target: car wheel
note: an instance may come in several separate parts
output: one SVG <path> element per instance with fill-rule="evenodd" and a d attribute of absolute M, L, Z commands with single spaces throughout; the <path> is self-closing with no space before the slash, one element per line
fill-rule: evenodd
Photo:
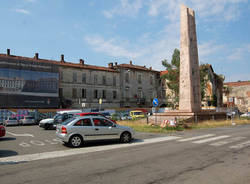
<path fill-rule="evenodd" d="M 70 146 L 76 148 L 81 146 L 83 142 L 83 140 L 81 136 L 77 135 L 73 135 L 70 139 L 69 144 Z"/>
<path fill-rule="evenodd" d="M 122 133 L 122 134 L 120 138 L 120 142 L 124 143 L 128 143 L 131 142 L 131 134 L 129 132 L 126 132 Z"/>
<path fill-rule="evenodd" d="M 45 124 L 44 127 L 45 130 L 47 130 L 51 127 L 50 126 L 49 124 Z"/>

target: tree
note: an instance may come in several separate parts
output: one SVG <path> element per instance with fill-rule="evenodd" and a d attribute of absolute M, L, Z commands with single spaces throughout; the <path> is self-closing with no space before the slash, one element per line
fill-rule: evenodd
<path fill-rule="evenodd" d="M 175 97 L 174 98 L 174 103 L 178 104 L 179 100 L 179 83 L 180 65 L 180 51 L 177 49 L 175 49 L 173 54 L 172 57 L 171 63 L 169 63 L 166 59 L 162 61 L 162 65 L 165 67 L 168 72 L 160 78 L 165 79 L 166 79 L 166 81 L 167 87 L 172 91 L 173 91 Z M 208 73 L 207 64 L 202 64 L 200 67 L 200 73 L 201 91 L 201 95 L 202 99 L 200 100 L 204 99 L 205 95 L 206 88 L 206 84 L 209 79 L 205 76 L 209 75 Z"/>
<path fill-rule="evenodd" d="M 174 95 L 174 103 L 177 104 L 178 104 L 179 98 L 179 81 L 180 63 L 180 51 L 177 49 L 175 49 L 173 54 L 172 57 L 171 63 L 169 63 L 166 59 L 162 61 L 162 65 L 166 67 L 167 72 L 168 71 L 164 76 L 163 74 L 162 79 L 166 79 L 167 82 L 166 83 L 168 88 L 172 91 L 173 91 Z"/>
<path fill-rule="evenodd" d="M 180 51 L 177 49 L 175 49 L 173 54 L 172 57 L 171 63 L 169 63 L 166 59 L 162 61 L 162 65 L 165 66 L 168 73 L 167 73 L 161 77 L 164 79 L 167 79 L 167 85 L 169 89 L 173 90 L 176 95 L 180 94 L 179 93 L 179 82 L 180 60 Z"/>
<path fill-rule="evenodd" d="M 208 72 L 207 64 L 201 64 L 200 67 L 200 78 L 201 94 L 201 100 L 203 100 L 205 98 L 207 83 L 210 77 L 209 75 Z M 205 76 L 207 76 L 208 74 L 208 77 Z"/>

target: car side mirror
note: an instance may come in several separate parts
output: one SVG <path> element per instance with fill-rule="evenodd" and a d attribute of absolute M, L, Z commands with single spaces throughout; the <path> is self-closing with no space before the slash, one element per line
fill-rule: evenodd
<path fill-rule="evenodd" d="M 113 124 L 112 127 L 116 127 L 116 124 Z"/>

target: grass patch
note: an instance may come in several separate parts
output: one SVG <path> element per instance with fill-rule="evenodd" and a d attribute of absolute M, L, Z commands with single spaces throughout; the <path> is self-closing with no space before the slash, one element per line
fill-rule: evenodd
<path fill-rule="evenodd" d="M 224 127 L 233 126 L 231 120 L 215 120 L 217 121 L 213 120 L 214 121 L 210 120 L 208 121 L 204 121 L 197 124 L 197 123 L 188 124 L 188 127 L 192 129 L 210 128 Z M 235 125 L 243 125 L 250 124 L 250 120 L 248 119 L 235 119 L 234 118 L 233 123 L 235 123 Z"/>
<path fill-rule="evenodd" d="M 136 131 L 140 132 L 157 133 L 167 133 L 175 131 L 181 131 L 187 129 L 196 129 L 209 128 L 226 127 L 233 126 L 231 120 L 213 120 L 205 121 L 197 123 L 191 123 L 179 125 L 175 127 L 170 127 L 162 128 L 158 125 L 151 125 L 146 123 L 146 121 L 138 120 L 139 121 L 132 120 L 134 121 L 118 121 L 118 124 L 131 127 L 132 128 Z M 243 125 L 250 124 L 250 120 L 248 119 L 234 119 L 233 122 L 237 125 Z"/>
<path fill-rule="evenodd" d="M 153 125 L 147 124 L 141 121 L 119 121 L 118 124 L 131 127 L 132 128 L 136 131 L 140 132 L 157 133 L 166 133 L 176 131 L 180 131 L 185 129 L 182 126 L 172 127 L 161 128 L 159 125 Z"/>

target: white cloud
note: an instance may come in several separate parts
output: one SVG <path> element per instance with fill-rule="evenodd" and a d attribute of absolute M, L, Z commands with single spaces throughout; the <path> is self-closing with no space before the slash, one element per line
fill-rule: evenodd
<path fill-rule="evenodd" d="M 232 50 L 232 54 L 228 56 L 228 60 L 233 61 L 238 61 L 244 59 L 247 54 L 250 54 L 250 44 L 244 44 L 244 45 L 234 50 Z"/>
<path fill-rule="evenodd" d="M 25 14 L 27 15 L 31 13 L 27 10 L 23 9 L 14 9 L 15 12 Z"/>
<path fill-rule="evenodd" d="M 135 0 L 131 1 L 127 0 L 120 0 L 120 4 L 116 6 L 112 9 L 111 10 L 107 10 L 103 11 L 104 16 L 107 18 L 112 18 L 116 15 L 122 15 L 133 16 L 137 15 L 137 14 L 142 7 L 142 0 Z"/>
<path fill-rule="evenodd" d="M 220 53 L 224 48 L 225 50 L 225 45 L 218 45 L 216 42 L 212 41 L 208 41 L 210 42 L 206 42 L 198 45 L 199 53 L 199 57 L 202 58 L 207 58 L 205 57 L 210 56 L 218 52 Z"/>
<path fill-rule="evenodd" d="M 130 50 L 121 45 L 116 43 L 117 41 L 113 39 L 104 40 L 101 36 L 89 36 L 84 38 L 85 41 L 94 48 L 94 50 L 108 54 L 109 56 L 116 57 L 120 57 L 131 58 L 133 59 L 139 57 L 139 53 Z"/>
<path fill-rule="evenodd" d="M 111 10 L 102 11 L 106 18 L 113 18 L 118 15 L 125 17 L 132 17 L 138 15 L 140 11 L 146 11 L 149 16 L 149 22 L 151 17 L 163 17 L 167 20 L 164 28 L 156 32 L 146 32 L 141 34 L 143 35 L 130 43 L 125 44 L 124 42 L 130 42 L 125 38 L 121 38 L 117 39 L 113 38 L 105 38 L 100 36 L 90 37 L 85 37 L 85 40 L 95 51 L 102 52 L 114 57 L 121 57 L 134 60 L 136 60 L 136 64 L 141 65 L 153 66 L 154 68 L 159 70 L 163 69 L 161 63 L 163 59 L 171 60 L 172 54 L 174 49 L 179 47 L 179 36 L 180 4 L 182 3 L 195 10 L 196 13 L 197 23 L 201 18 L 203 22 L 205 21 L 219 21 L 226 22 L 236 20 L 241 14 L 239 6 L 240 5 L 247 2 L 247 0 L 151 0 L 147 1 L 137 0 L 120 0 L 118 5 L 114 6 Z M 198 45 L 199 53 L 199 59 L 202 61 L 209 62 L 213 56 L 217 56 L 217 60 L 221 52 L 225 50 L 229 51 L 230 50 L 226 45 L 220 44 L 216 41 L 209 41 Z M 242 53 L 240 49 L 239 53 Z"/>
<path fill-rule="evenodd" d="M 179 24 L 171 24 L 162 31 L 156 35 L 151 39 L 152 35 L 149 33 L 144 34 L 133 42 L 133 44 L 128 41 L 121 39 L 114 38 L 110 39 L 105 39 L 99 35 L 100 36 L 89 36 L 84 38 L 85 42 L 91 46 L 95 51 L 101 52 L 113 57 L 120 59 L 135 60 L 137 65 L 148 66 L 153 66 L 154 69 L 163 70 L 161 62 L 162 60 L 166 59 L 170 60 L 174 49 L 179 47 L 179 39 L 178 32 L 172 31 L 179 28 Z"/>
<path fill-rule="evenodd" d="M 238 5 L 241 3 L 245 3 L 248 1 L 246 0 L 226 0 L 228 1 L 222 0 L 151 0 L 149 4 L 148 3 L 149 9 L 148 14 L 152 16 L 157 16 L 162 14 L 165 17 L 171 21 L 175 21 L 178 20 L 179 14 L 179 9 L 180 3 L 182 3 L 188 6 L 196 11 L 196 14 L 200 14 L 198 15 L 203 18 L 207 18 L 209 20 L 220 20 L 229 21 L 234 20 L 238 18 L 240 14 L 240 11 Z"/>

